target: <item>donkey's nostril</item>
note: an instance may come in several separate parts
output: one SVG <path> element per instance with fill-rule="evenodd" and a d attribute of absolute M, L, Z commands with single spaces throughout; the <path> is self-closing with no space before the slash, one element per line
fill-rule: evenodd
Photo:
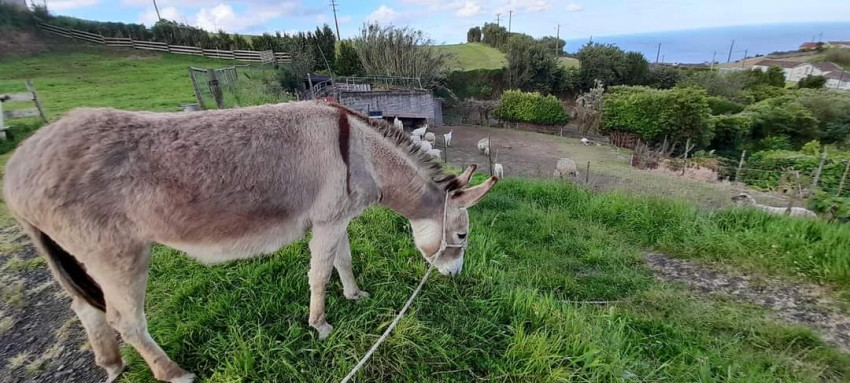
<path fill-rule="evenodd" d="M 458 238 L 462 240 L 466 238 L 467 237 L 467 233 L 457 233 Z"/>

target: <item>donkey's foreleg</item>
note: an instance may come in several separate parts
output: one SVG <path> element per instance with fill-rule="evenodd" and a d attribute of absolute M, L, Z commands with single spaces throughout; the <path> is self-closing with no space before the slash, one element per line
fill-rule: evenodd
<path fill-rule="evenodd" d="M 95 356 L 95 363 L 106 370 L 108 376 L 106 382 L 109 383 L 116 381 L 119 376 L 125 369 L 125 365 L 121 357 L 114 330 L 107 323 L 106 318 L 104 313 L 80 298 L 74 296 L 71 306 L 79 318 L 88 336 L 89 341 Z"/>
<path fill-rule="evenodd" d="M 326 286 L 330 278 L 333 269 L 335 257 L 340 244 L 339 237 L 346 234 L 347 223 L 337 223 L 315 224 L 312 231 L 313 235 L 309 245 L 311 253 L 311 266 L 308 274 L 311 293 L 310 304 L 309 324 L 317 330 L 320 339 L 326 339 L 334 328 L 326 321 L 325 304 Z"/>
<path fill-rule="evenodd" d="M 334 261 L 334 265 L 340 277 L 343 287 L 343 293 L 346 298 L 351 300 L 355 300 L 368 297 L 369 295 L 366 291 L 362 291 L 358 286 L 352 270 L 352 264 L 351 253 L 348 234 L 344 232 L 340 239 Z"/>

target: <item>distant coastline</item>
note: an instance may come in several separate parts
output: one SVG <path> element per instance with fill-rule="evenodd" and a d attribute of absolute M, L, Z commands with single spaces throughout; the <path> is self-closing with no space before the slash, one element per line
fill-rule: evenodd
<path fill-rule="evenodd" d="M 615 44 L 624 50 L 642 52 L 649 62 L 655 62 L 659 42 L 661 46 L 659 60 L 668 63 L 699 63 L 710 62 L 715 51 L 715 60 L 721 63 L 727 62 L 731 41 L 735 40 L 731 57 L 732 61 L 743 58 L 745 51 L 749 58 L 758 54 L 763 55 L 778 51 L 789 51 L 796 50 L 802 42 L 819 41 L 850 40 L 850 22 L 771 24 L 698 29 L 611 36 L 593 36 L 593 42 Z M 567 40 L 566 52 L 574 53 L 591 39 L 589 38 Z"/>

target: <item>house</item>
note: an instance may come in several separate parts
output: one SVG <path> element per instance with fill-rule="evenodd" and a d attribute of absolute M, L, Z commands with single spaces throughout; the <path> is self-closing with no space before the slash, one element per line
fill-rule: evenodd
<path fill-rule="evenodd" d="M 752 68 L 766 71 L 771 67 L 780 67 L 787 81 L 795 83 L 809 75 L 819 76 L 823 76 L 831 79 L 830 75 L 834 75 L 835 79 L 835 85 L 838 85 L 839 78 L 835 76 L 840 76 L 843 71 L 843 67 L 831 62 L 821 62 L 813 63 L 782 60 L 764 59 L 753 65 Z"/>
<path fill-rule="evenodd" d="M 805 42 L 799 46 L 799 50 L 802 51 L 809 51 L 818 49 L 822 44 L 822 43 L 809 42 Z"/>
<path fill-rule="evenodd" d="M 827 47 L 848 48 L 850 48 L 850 41 L 829 41 L 824 44 Z"/>
<path fill-rule="evenodd" d="M 846 73 L 843 71 L 841 72 L 831 72 L 825 75 L 827 81 L 824 87 L 830 89 L 835 89 L 847 91 L 850 91 L 850 72 Z"/>

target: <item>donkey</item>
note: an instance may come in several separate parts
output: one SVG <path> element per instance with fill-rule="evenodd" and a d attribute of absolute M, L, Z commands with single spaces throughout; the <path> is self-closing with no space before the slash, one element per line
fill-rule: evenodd
<path fill-rule="evenodd" d="M 212 264 L 270 253 L 304 236 L 311 228 L 309 281 L 310 289 L 309 323 L 323 340 L 333 331 L 325 315 L 325 290 L 334 266 L 341 278 L 345 298 L 358 299 L 369 295 L 358 287 L 353 274 L 347 227 L 350 221 L 374 203 L 385 206 L 409 219 L 415 244 L 423 257 L 446 276 L 461 272 L 469 228 L 468 208 L 478 202 L 499 180 L 494 177 L 477 186 L 465 188 L 476 167 L 472 165 L 459 176 L 447 174 L 416 147 L 405 133 L 384 122 L 376 122 L 336 104 L 308 101 L 196 113 L 164 113 L 132 112 L 109 109 L 77 109 L 35 133 L 18 148 L 6 166 L 4 196 L 9 209 L 45 258 L 55 278 L 72 297 L 72 307 L 86 330 L 97 364 L 106 369 L 109 381 L 114 381 L 125 368 L 113 330 L 138 351 L 159 381 L 190 383 L 196 377 L 173 362 L 150 336 L 143 311 L 152 243 L 159 243 L 177 249 L 202 262 Z"/>

